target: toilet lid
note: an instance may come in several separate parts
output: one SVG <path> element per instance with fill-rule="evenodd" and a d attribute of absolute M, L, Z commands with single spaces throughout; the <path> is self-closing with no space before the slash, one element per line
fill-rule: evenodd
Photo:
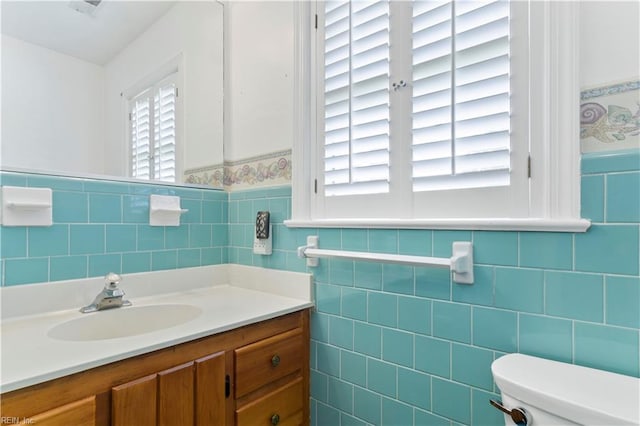
<path fill-rule="evenodd" d="M 589 425 L 640 425 L 640 379 L 610 372 L 519 354 L 510 354 L 493 361 L 492 372 L 497 385 L 503 393 L 530 405 L 580 424 Z"/>

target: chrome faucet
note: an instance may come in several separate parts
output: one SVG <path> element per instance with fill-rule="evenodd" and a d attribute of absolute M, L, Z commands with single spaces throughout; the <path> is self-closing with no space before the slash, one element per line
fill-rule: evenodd
<path fill-rule="evenodd" d="M 129 306 L 133 303 L 127 300 L 122 300 L 125 294 L 123 290 L 117 287 L 121 280 L 121 278 L 118 274 L 110 272 L 105 277 L 105 285 L 102 291 L 99 293 L 91 304 L 80 309 L 80 312 L 85 313 L 95 312 L 101 310 L 125 306 Z"/>

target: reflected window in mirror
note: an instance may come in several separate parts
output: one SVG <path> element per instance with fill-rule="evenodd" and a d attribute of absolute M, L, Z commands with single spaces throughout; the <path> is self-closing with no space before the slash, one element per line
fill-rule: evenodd
<path fill-rule="evenodd" d="M 177 78 L 177 73 L 173 73 L 147 88 L 129 100 L 128 105 L 130 155 L 131 177 L 140 179 L 155 180 L 166 182 L 176 182 L 176 148 L 178 143 L 177 136 L 177 119 L 179 104 L 177 100 L 178 93 Z"/>
<path fill-rule="evenodd" d="M 34 1 L 2 0 L 0 4 L 0 52 L 2 67 L 1 97 L 2 115 L 0 169 L 33 171 L 60 175 L 138 180 L 133 173 L 130 123 L 128 117 L 129 101 L 176 71 L 178 87 L 174 179 L 161 178 L 167 183 L 190 184 L 186 179 L 195 176 L 208 184 L 206 177 L 223 166 L 223 99 L 224 5 L 215 0 L 193 1 L 158 0 L 142 1 L 104 1 L 91 17 L 69 8 L 69 0 Z M 211 182 L 212 186 L 221 187 L 221 181 Z"/>

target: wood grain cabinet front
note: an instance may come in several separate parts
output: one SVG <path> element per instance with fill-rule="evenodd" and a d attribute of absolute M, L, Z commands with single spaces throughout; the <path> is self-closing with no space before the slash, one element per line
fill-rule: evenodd
<path fill-rule="evenodd" d="M 69 425 L 80 426 L 91 426 L 95 424 L 96 420 L 96 404 L 95 397 L 88 397 L 79 401 L 73 402 L 35 415 L 29 418 L 18 419 L 23 423 L 29 423 L 42 426 L 65 426 Z"/>
<path fill-rule="evenodd" d="M 235 365 L 236 426 L 262 426 L 291 425 L 295 426 L 308 424 L 308 409 L 304 405 L 305 397 L 308 401 L 308 393 L 304 392 L 308 385 L 307 377 L 309 352 L 306 334 L 300 327 L 239 348 L 234 351 Z"/>
<path fill-rule="evenodd" d="M 303 417 L 304 412 L 303 407 L 303 382 L 302 378 L 298 378 L 293 381 L 243 406 L 237 410 L 236 417 L 236 422 L 237 426 L 296 426 L 304 424 Z"/>
<path fill-rule="evenodd" d="M 284 425 L 309 425 L 309 310 L 303 310 L 265 321 L 88 370 L 3 394 L 0 400 L 0 415 L 7 418 L 21 419 L 40 426 L 109 426 L 177 426 Z"/>
<path fill-rule="evenodd" d="M 226 422 L 225 385 L 226 367 L 224 351 L 151 375 L 112 388 L 111 395 L 111 425 L 116 426 L 126 426 L 131 425 L 144 426 L 167 425 L 225 426 Z"/>
<path fill-rule="evenodd" d="M 235 350 L 235 367 L 236 397 L 241 397 L 263 386 L 280 378 L 301 370 L 303 363 L 303 341 L 302 330 L 296 329 L 243 347 Z"/>

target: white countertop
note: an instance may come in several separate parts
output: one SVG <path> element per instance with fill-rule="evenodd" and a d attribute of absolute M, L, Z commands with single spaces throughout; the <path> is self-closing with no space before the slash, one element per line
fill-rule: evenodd
<path fill-rule="evenodd" d="M 63 341 L 48 336 L 49 330 L 58 324 L 87 315 L 99 315 L 103 312 L 81 314 L 79 308 L 91 302 L 100 289 L 102 280 L 77 280 L 58 284 L 50 283 L 2 289 L 3 318 L 0 327 L 1 332 L 0 391 L 7 392 L 127 358 L 283 315 L 313 306 L 310 274 L 304 274 L 235 265 L 219 265 L 214 267 L 190 268 L 183 270 L 124 275 L 122 286 L 134 307 L 163 304 L 185 304 L 200 308 L 201 314 L 188 322 L 160 330 L 133 336 L 91 341 Z M 71 292 L 75 297 L 82 292 L 86 303 L 77 304 L 71 309 L 54 309 L 69 303 L 59 292 Z M 33 304 L 54 307 L 46 312 L 40 307 L 34 312 Z M 34 297 L 40 302 L 29 304 Z M 24 309 L 17 309 L 16 305 L 24 305 Z M 210 283 L 201 282 L 205 276 Z M 123 328 L 127 324 L 115 324 Z M 51 302 L 42 304 L 42 300 Z"/>

